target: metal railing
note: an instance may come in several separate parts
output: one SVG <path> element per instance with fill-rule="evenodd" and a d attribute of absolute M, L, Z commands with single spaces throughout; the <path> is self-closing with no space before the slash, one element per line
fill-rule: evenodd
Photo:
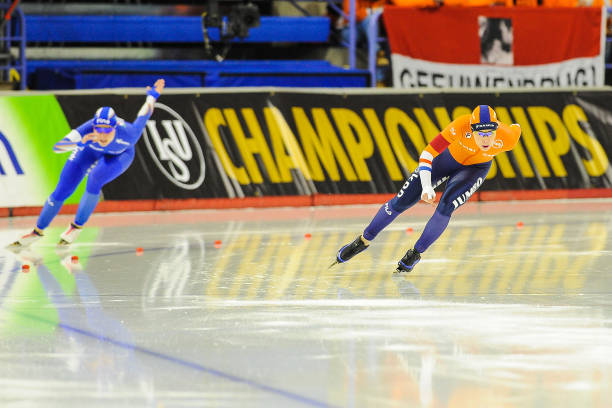
<path fill-rule="evenodd" d="M 605 63 L 605 69 L 612 69 L 612 63 Z M 608 15 L 612 14 L 612 7 L 608 7 L 607 9 L 607 13 Z M 612 37 L 606 37 L 606 43 L 612 43 Z M 608 55 L 604 56 L 607 57 L 607 56 Z M 604 51 L 605 53 L 605 50 Z"/>
<path fill-rule="evenodd" d="M 0 70 L 5 81 L 10 82 L 14 79 L 19 81 L 21 90 L 26 89 L 27 78 L 25 49 L 26 47 L 26 40 L 25 19 L 20 7 L 15 7 L 12 11 L 10 17 L 3 26 L 0 39 L 1 48 L 0 51 Z M 4 15 L 11 10 L 13 6 L 13 2 L 1 2 L 0 8 Z M 13 56 L 12 49 L 15 47 L 19 48 L 17 57 Z"/>
<path fill-rule="evenodd" d="M 347 45 L 349 52 L 349 69 L 355 69 L 356 63 L 356 43 L 357 39 L 356 26 L 356 0 L 349 0 L 349 14 L 345 13 L 342 7 L 342 1 L 326 0 L 332 9 L 341 16 L 348 21 L 349 35 L 349 40 Z"/>

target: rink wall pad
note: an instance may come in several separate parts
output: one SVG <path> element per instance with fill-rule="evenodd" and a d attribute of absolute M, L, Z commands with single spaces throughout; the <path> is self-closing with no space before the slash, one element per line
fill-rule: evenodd
<path fill-rule="evenodd" d="M 510 200 L 612 196 L 612 173 L 608 156 L 612 149 L 611 94 L 609 90 L 567 91 L 417 93 L 390 91 L 279 90 L 270 88 L 253 90 L 169 92 L 161 97 L 136 149 L 136 157 L 129 170 L 103 188 L 104 201 L 99 204 L 98 211 L 123 211 L 325 205 L 381 202 L 396 193 L 416 167 L 420 152 L 431 139 L 455 118 L 470 112 L 477 104 L 488 104 L 494 107 L 501 122 L 521 124 L 522 138 L 513 151 L 496 156 L 487 180 L 471 200 Z M 0 173 L 0 215 L 25 215 L 37 212 L 53 189 L 68 155 L 53 154 L 51 146 L 71 129 L 90 119 L 99 106 L 112 106 L 125 120 L 132 121 L 145 99 L 141 92 L 117 92 L 110 93 L 21 94 L 0 96 Z M 82 192 L 82 185 L 69 200 L 63 211 L 71 213 Z"/>

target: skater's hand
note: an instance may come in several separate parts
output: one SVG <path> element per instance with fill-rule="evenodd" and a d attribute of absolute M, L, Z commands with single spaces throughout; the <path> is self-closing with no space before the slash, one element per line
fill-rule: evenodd
<path fill-rule="evenodd" d="M 157 99 L 162 92 L 165 87 L 165 81 L 163 78 L 159 78 L 154 84 L 153 89 L 149 86 L 146 88 L 147 94 L 155 96 Z"/>
<path fill-rule="evenodd" d="M 422 193 L 421 195 L 421 199 L 427 203 L 433 206 L 435 206 L 435 201 L 436 195 L 434 189 L 430 187 L 431 188 L 425 188 Z"/>
<path fill-rule="evenodd" d="M 88 141 L 92 141 L 94 143 L 98 141 L 98 135 L 94 133 L 90 133 L 86 135 L 81 139 L 81 143 L 84 144 L 88 142 Z"/>
<path fill-rule="evenodd" d="M 155 91 L 160 94 L 161 94 L 163 90 L 165 87 L 165 80 L 162 78 L 161 78 L 157 80 L 154 85 Z"/>

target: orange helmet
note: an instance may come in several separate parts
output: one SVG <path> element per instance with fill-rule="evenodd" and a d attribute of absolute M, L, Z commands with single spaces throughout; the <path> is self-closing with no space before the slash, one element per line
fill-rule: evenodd
<path fill-rule="evenodd" d="M 497 121 L 496 113 L 490 106 L 486 105 L 478 105 L 474 110 L 471 115 L 470 120 L 471 131 L 495 131 L 499 125 Z"/>

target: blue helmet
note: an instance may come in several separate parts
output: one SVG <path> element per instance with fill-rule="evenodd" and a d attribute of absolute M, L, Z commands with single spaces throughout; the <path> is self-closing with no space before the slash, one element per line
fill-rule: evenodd
<path fill-rule="evenodd" d="M 96 112 L 93 119 L 93 125 L 96 130 L 103 133 L 110 133 L 116 127 L 117 123 L 117 116 L 114 111 L 111 107 L 100 107 Z"/>
<path fill-rule="evenodd" d="M 472 132 L 478 131 L 482 131 L 486 132 L 493 131 L 497 130 L 499 124 L 497 121 L 496 113 L 490 106 L 486 105 L 478 105 L 474 110 L 470 118 L 470 124 Z"/>

